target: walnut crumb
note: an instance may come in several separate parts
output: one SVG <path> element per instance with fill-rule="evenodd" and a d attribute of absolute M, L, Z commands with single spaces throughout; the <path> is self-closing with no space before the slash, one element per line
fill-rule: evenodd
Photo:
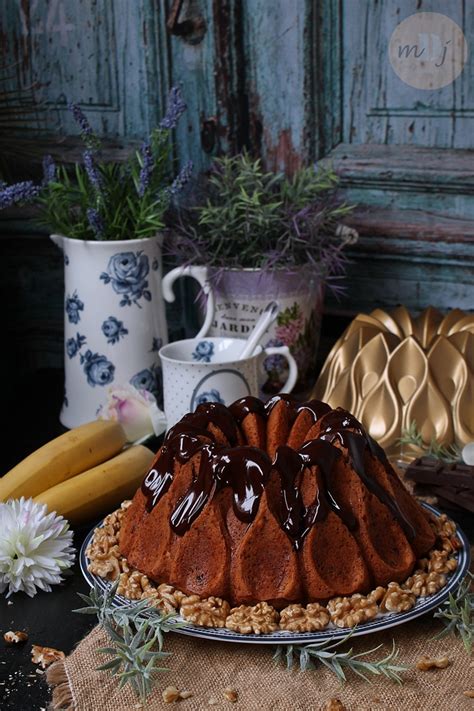
<path fill-rule="evenodd" d="M 65 658 L 65 654 L 61 651 L 54 648 L 46 647 L 38 645 L 32 645 L 32 662 L 35 664 L 40 664 L 43 670 L 48 666 L 54 662 Z"/>
<path fill-rule="evenodd" d="M 174 686 L 167 686 L 162 692 L 162 696 L 164 703 L 173 703 L 180 698 L 180 693 L 178 689 Z"/>
<path fill-rule="evenodd" d="M 261 602 L 253 606 L 242 605 L 231 610 L 225 622 L 227 628 L 242 634 L 265 634 L 276 631 L 278 627 L 279 613 L 272 607 L 265 602 Z"/>
<path fill-rule="evenodd" d="M 23 631 L 8 631 L 4 633 L 4 639 L 6 643 L 10 645 L 15 644 L 20 644 L 25 643 L 28 639 L 28 634 Z"/>
<path fill-rule="evenodd" d="M 191 691 L 185 690 L 180 691 L 174 686 L 167 686 L 162 692 L 162 698 L 165 703 L 173 703 L 181 699 L 188 699 L 193 695 Z"/>
<path fill-rule="evenodd" d="M 344 705 L 339 699 L 335 698 L 330 698 L 332 699 L 329 699 L 324 707 L 323 711 L 346 711 L 346 707 Z"/>
<path fill-rule="evenodd" d="M 431 658 L 427 656 L 423 656 L 418 660 L 416 664 L 416 668 L 421 671 L 427 671 L 433 669 L 442 669 L 448 667 L 451 661 L 446 657 L 436 658 Z"/>
<path fill-rule="evenodd" d="M 182 599 L 180 610 L 180 614 L 187 620 L 201 626 L 215 628 L 221 628 L 225 626 L 226 618 L 230 610 L 230 606 L 228 602 L 217 597 L 212 596 L 203 600 L 197 595 L 192 595 Z"/>
<path fill-rule="evenodd" d="M 208 701 L 208 705 L 215 705 L 219 704 L 219 700 L 213 697 L 210 697 Z"/>
<path fill-rule="evenodd" d="M 474 700 L 474 689 L 472 690 L 467 690 L 463 692 L 463 695 L 467 697 L 468 698 L 473 698 Z"/>
<path fill-rule="evenodd" d="M 233 703 L 237 702 L 238 698 L 238 694 L 236 690 L 230 687 L 227 687 L 223 692 L 224 697 L 229 701 Z"/>
<path fill-rule="evenodd" d="M 292 604 L 283 609 L 280 613 L 280 629 L 298 632 L 310 632 L 320 630 L 326 627 L 330 620 L 330 616 L 326 608 L 317 603 L 311 603 L 305 607 L 299 604 Z"/>

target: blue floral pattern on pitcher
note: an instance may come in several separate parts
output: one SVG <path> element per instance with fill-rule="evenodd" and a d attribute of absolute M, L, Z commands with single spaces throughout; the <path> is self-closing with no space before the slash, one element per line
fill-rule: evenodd
<path fill-rule="evenodd" d="M 77 294 L 77 290 L 75 290 L 71 296 L 68 295 L 65 302 L 65 310 L 67 314 L 69 322 L 75 324 L 79 323 L 80 319 L 80 312 L 84 310 L 84 304 L 79 298 Z"/>
<path fill-rule="evenodd" d="M 133 375 L 129 382 L 138 390 L 144 389 L 150 392 L 159 400 L 162 389 L 161 380 L 162 382 L 162 372 L 160 367 L 156 365 L 152 365 L 150 368 L 146 368 Z"/>
<path fill-rule="evenodd" d="M 197 344 L 195 349 L 192 354 L 193 360 L 209 363 L 214 355 L 214 343 L 210 341 L 202 341 Z"/>
<path fill-rule="evenodd" d="M 66 350 L 67 354 L 70 359 L 76 356 L 82 347 L 86 342 L 86 336 L 77 333 L 76 337 L 72 337 L 66 340 Z"/>
<path fill-rule="evenodd" d="M 87 350 L 85 354 L 81 354 L 80 359 L 81 364 L 86 375 L 88 384 L 93 387 L 97 385 L 102 386 L 108 385 L 114 380 L 115 366 L 109 361 L 105 355 L 101 355 L 97 353 L 92 353 L 92 350 Z"/>
<path fill-rule="evenodd" d="M 217 389 L 211 389 L 210 391 L 206 391 L 202 393 L 197 397 L 195 401 L 196 407 L 201 404 L 206 403 L 219 403 L 225 405 L 225 401 L 221 398 L 220 393 Z"/>
<path fill-rule="evenodd" d="M 148 286 L 148 282 L 146 278 L 149 272 L 149 261 L 147 256 L 142 253 L 142 250 L 135 253 L 131 252 L 123 252 L 113 255 L 109 261 L 106 272 L 102 272 L 100 279 L 106 284 L 110 283 L 117 294 L 121 295 L 120 306 L 129 306 L 135 304 L 140 308 L 139 300 L 142 298 L 150 302 L 152 297 Z"/>
<path fill-rule="evenodd" d="M 109 316 L 102 324 L 102 331 L 106 338 L 108 344 L 114 344 L 118 342 L 121 338 L 128 334 L 128 329 L 125 328 L 122 321 L 119 320 L 113 316 Z"/>

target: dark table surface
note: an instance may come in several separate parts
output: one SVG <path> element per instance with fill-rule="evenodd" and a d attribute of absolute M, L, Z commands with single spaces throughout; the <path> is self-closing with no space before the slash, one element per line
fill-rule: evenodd
<path fill-rule="evenodd" d="M 0 598 L 0 711 L 39 711 L 47 708 L 50 696 L 43 674 L 38 673 L 38 666 L 31 663 L 31 644 L 54 647 L 67 653 L 88 633 L 95 623 L 95 617 L 73 613 L 73 609 L 83 606 L 77 592 L 87 593 L 89 589 L 76 562 L 72 572 L 61 585 L 55 586 L 50 593 L 39 592 L 33 599 L 22 593 L 15 594 L 8 602 L 3 595 Z M 58 414 L 62 398 L 62 383 L 58 373 L 45 371 L 32 382 L 25 382 L 24 388 L 29 398 L 15 397 L 9 405 L 9 423 L 6 427 L 4 442 L 8 444 L 5 448 L 2 464 L 2 473 L 47 441 L 63 431 L 58 421 Z M 32 426 L 27 423 L 22 429 L 16 424 L 24 421 L 25 402 L 42 402 L 46 392 L 48 405 L 43 417 Z M 3 633 L 9 630 L 25 630 L 29 636 L 28 642 L 23 645 L 3 646 Z M 474 517 L 469 514 L 459 516 L 450 514 L 466 532 L 472 542 L 474 538 Z M 96 522 L 92 521 L 74 531 L 74 542 L 78 551 L 85 536 Z M 148 445 L 156 451 L 159 443 L 155 441 Z"/>
<path fill-rule="evenodd" d="M 8 600 L 0 594 L 0 711 L 37 711 L 47 708 L 50 696 L 43 674 L 38 673 L 38 665 L 31 663 L 31 644 L 54 647 L 67 653 L 94 627 L 95 617 L 71 612 L 83 604 L 77 593 L 89 593 L 89 587 L 85 581 L 76 562 L 71 572 L 62 584 L 53 587 L 51 593 L 39 592 L 32 599 L 22 593 L 15 594 Z M 63 393 L 62 372 L 46 369 L 26 380 L 7 402 L 8 421 L 5 425 L 4 450 L 2 457 L 0 475 L 7 471 L 19 461 L 49 440 L 65 431 L 58 419 Z M 3 634 L 9 630 L 27 632 L 29 638 L 27 644 L 7 646 L 3 644 Z M 98 521 L 91 521 L 74 530 L 74 546 L 79 550 L 85 537 Z M 42 417 L 25 420 L 25 406 L 31 412 L 37 404 L 47 402 L 47 407 L 42 407 Z M 146 444 L 155 451 L 159 445 L 158 440 L 152 440 Z"/>

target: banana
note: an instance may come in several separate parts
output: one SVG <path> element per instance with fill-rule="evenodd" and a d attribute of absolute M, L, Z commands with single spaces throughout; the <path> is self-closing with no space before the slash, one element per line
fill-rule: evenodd
<path fill-rule="evenodd" d="M 33 497 L 43 491 L 101 463 L 118 453 L 124 446 L 126 439 L 122 426 L 118 422 L 98 420 L 80 426 L 67 432 L 46 444 L 23 460 L 0 479 L 0 502 L 10 498 Z"/>
<path fill-rule="evenodd" d="M 63 516 L 73 524 L 77 524 L 94 519 L 118 506 L 123 500 L 132 496 L 148 470 L 155 456 L 152 451 L 141 445 L 135 445 L 125 450 L 108 461 L 101 464 L 45 491 L 35 497 L 35 501 L 46 504 L 50 511 L 54 511 Z"/>

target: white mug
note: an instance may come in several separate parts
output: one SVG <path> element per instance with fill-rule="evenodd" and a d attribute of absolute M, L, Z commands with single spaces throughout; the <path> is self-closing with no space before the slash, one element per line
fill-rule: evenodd
<path fill-rule="evenodd" d="M 280 392 L 291 392 L 297 380 L 298 370 L 296 362 L 286 346 L 263 349 L 258 345 L 253 354 L 247 358 L 238 359 L 246 343 L 245 339 L 234 339 L 223 337 L 205 337 L 177 341 L 162 347 L 159 352 L 162 365 L 163 379 L 164 413 L 168 429 L 178 422 L 184 415 L 195 410 L 197 406 L 205 402 L 214 402 L 229 405 L 238 399 L 250 395 L 259 397 L 259 387 L 263 374 L 263 360 L 270 355 L 282 355 L 288 360 L 289 372 L 287 380 Z"/>

